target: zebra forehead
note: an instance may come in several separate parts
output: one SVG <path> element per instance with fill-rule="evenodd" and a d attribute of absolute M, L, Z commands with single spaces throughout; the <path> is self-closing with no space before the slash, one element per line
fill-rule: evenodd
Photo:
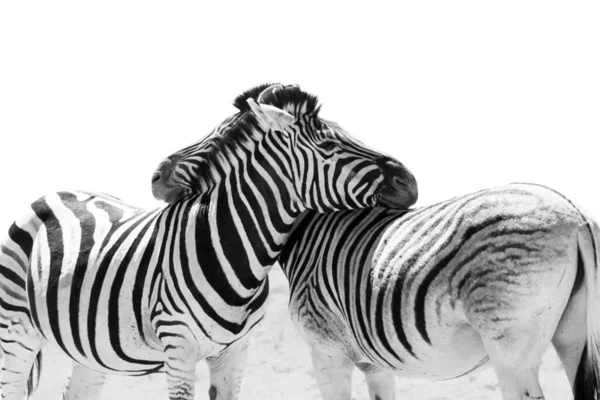
<path fill-rule="evenodd" d="M 242 112 L 251 110 L 246 99 L 251 98 L 258 102 L 259 95 L 266 89 L 274 85 L 279 85 L 280 87 L 261 97 L 261 103 L 271 105 L 279 108 L 297 117 L 304 115 L 311 115 L 315 116 L 319 113 L 320 106 L 318 98 L 313 95 L 301 90 L 298 86 L 273 84 L 267 83 L 255 87 L 244 92 L 236 97 L 233 103 L 236 108 Z"/>

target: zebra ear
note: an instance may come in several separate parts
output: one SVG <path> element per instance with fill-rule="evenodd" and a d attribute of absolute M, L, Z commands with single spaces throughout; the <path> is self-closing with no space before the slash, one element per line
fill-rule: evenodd
<path fill-rule="evenodd" d="M 256 117 L 259 123 L 264 130 L 273 130 L 286 132 L 286 129 L 296 120 L 293 116 L 287 112 L 276 107 L 266 104 L 259 104 L 253 98 L 248 98 L 247 102 L 251 110 Z"/>

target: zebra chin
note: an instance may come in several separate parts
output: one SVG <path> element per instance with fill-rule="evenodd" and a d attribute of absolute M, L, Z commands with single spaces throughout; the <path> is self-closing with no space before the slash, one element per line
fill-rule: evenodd
<path fill-rule="evenodd" d="M 187 196 L 187 192 L 183 188 L 177 187 L 171 187 L 154 183 L 152 185 L 152 192 L 155 199 L 157 200 L 166 202 L 168 204 L 173 204 L 181 200 Z"/>
<path fill-rule="evenodd" d="M 381 186 L 375 196 L 375 206 L 387 208 L 401 209 L 405 210 L 408 209 L 416 203 L 418 199 L 418 191 L 417 184 L 415 179 L 399 179 L 395 177 L 381 184 Z"/>
<path fill-rule="evenodd" d="M 410 193 L 400 193 L 396 195 L 389 195 L 380 194 L 376 195 L 375 207 L 379 207 L 397 209 L 403 210 L 407 210 L 416 203 L 418 197 Z"/>

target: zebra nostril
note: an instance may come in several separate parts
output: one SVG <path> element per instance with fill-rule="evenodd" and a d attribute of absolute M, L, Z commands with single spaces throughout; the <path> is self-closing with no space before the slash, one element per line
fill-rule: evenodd
<path fill-rule="evenodd" d="M 161 179 L 161 174 L 159 172 L 155 172 L 152 176 L 152 183 L 154 183 Z"/>
<path fill-rule="evenodd" d="M 408 184 L 406 183 L 400 178 L 396 176 L 396 177 L 393 178 L 393 183 L 398 186 L 403 186 L 408 187 Z"/>

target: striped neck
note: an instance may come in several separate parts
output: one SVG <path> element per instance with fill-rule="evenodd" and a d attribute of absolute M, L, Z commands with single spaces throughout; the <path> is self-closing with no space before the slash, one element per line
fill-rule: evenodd
<path fill-rule="evenodd" d="M 216 184 L 208 196 L 208 213 L 206 222 L 210 228 L 211 245 L 214 249 L 221 265 L 228 265 L 239 276 L 243 286 L 250 288 L 255 287 L 266 277 L 272 265 L 276 262 L 297 218 L 304 209 L 293 184 L 292 175 L 284 162 L 273 160 L 274 152 L 265 145 L 257 145 L 253 153 L 244 153 L 225 163 L 218 169 L 219 175 L 213 180 Z"/>

